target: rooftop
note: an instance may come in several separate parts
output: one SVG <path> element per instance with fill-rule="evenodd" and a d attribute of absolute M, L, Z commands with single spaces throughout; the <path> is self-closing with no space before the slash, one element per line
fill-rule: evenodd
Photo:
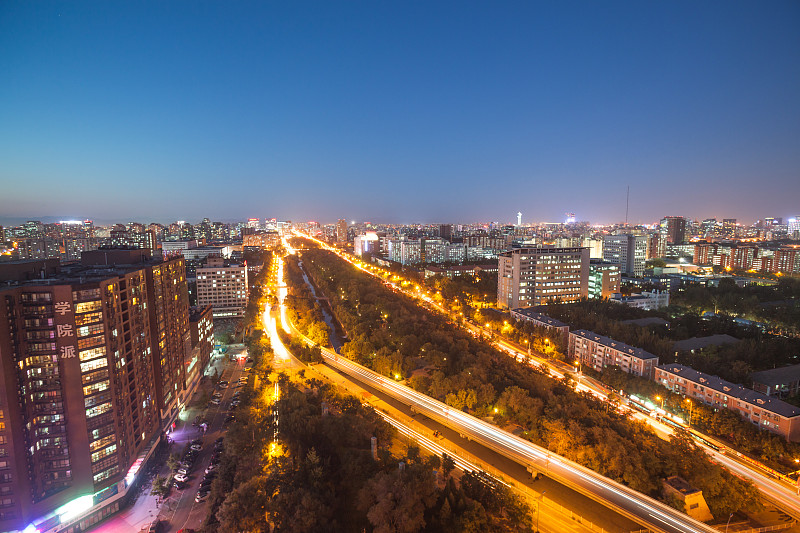
<path fill-rule="evenodd" d="M 675 342 L 673 346 L 675 351 L 687 351 L 703 349 L 708 346 L 714 346 L 737 343 L 740 340 L 726 334 L 718 334 L 705 337 L 695 337 Z"/>
<path fill-rule="evenodd" d="M 551 327 L 559 328 L 564 327 L 568 327 L 568 325 L 560 321 L 538 312 L 537 312 L 532 308 L 518 308 L 512 310 L 512 313 L 516 313 L 533 320 L 546 324 Z"/>
<path fill-rule="evenodd" d="M 753 373 L 751 377 L 753 381 L 762 384 L 772 386 L 776 386 L 794 382 L 800 381 L 800 364 L 797 364 Z"/>
<path fill-rule="evenodd" d="M 666 478 L 665 483 L 672 487 L 672 488 L 685 495 L 692 494 L 700 492 L 698 489 L 690 485 L 684 478 L 677 476 L 673 476 Z"/>
<path fill-rule="evenodd" d="M 633 347 L 621 342 L 612 339 L 608 337 L 602 336 L 587 330 L 575 330 L 570 333 L 584 338 L 627 354 L 645 360 L 656 359 L 659 357 L 639 348 Z"/>
<path fill-rule="evenodd" d="M 659 365 L 659 369 L 669 372 L 691 382 L 699 384 L 752 405 L 779 415 L 788 418 L 800 415 L 800 408 L 780 400 L 729 382 L 718 377 L 697 371 L 690 367 L 678 364 Z"/>
<path fill-rule="evenodd" d="M 54 268 L 42 269 L 37 277 L 2 278 L 3 270 L 0 268 L 0 278 L 2 282 L 0 290 L 10 288 L 30 286 L 80 284 L 98 282 L 113 277 L 119 277 L 134 271 L 164 263 L 169 262 L 161 257 L 153 258 L 135 253 L 130 255 L 126 254 L 122 256 L 112 254 L 113 250 L 93 250 L 91 255 L 85 255 L 89 252 L 83 252 L 84 263 L 75 262 L 63 263 Z M 44 261 L 35 261 L 30 261 L 32 268 L 42 268 Z M 121 258 L 130 259 L 130 262 L 121 262 Z M 102 263 L 94 263 L 95 259 Z"/>

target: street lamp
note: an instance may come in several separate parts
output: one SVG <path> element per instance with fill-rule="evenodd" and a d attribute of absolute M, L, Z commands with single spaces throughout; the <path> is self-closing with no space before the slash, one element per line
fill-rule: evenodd
<path fill-rule="evenodd" d="M 726 525 L 726 528 L 725 532 L 727 533 L 728 531 L 729 524 L 734 513 L 730 513 L 729 518 Z"/>
<path fill-rule="evenodd" d="M 658 401 L 659 399 L 661 402 L 661 407 L 663 411 L 664 405 L 664 400 L 666 399 L 659 396 L 656 396 L 656 400 Z"/>
<path fill-rule="evenodd" d="M 689 425 L 691 428 L 692 421 L 693 405 L 693 401 L 692 403 L 691 399 L 687 398 L 685 401 L 688 403 L 689 403 L 690 408 L 690 412 Z"/>

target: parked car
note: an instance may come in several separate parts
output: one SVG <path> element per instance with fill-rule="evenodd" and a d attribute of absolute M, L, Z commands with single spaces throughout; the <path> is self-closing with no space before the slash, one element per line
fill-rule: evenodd
<path fill-rule="evenodd" d="M 160 533 L 161 529 L 161 520 L 158 520 L 158 519 L 153 522 L 150 525 L 147 530 L 147 533 Z"/>
<path fill-rule="evenodd" d="M 183 489 L 187 486 L 187 482 L 174 480 L 173 485 L 176 489 L 182 490 Z"/>
<path fill-rule="evenodd" d="M 218 467 L 218 465 L 211 463 L 205 470 L 205 474 L 208 474 L 215 471 Z"/>
<path fill-rule="evenodd" d="M 191 450 L 200 451 L 202 450 L 202 445 L 198 444 L 192 444 L 191 446 Z"/>
<path fill-rule="evenodd" d="M 176 481 L 186 482 L 188 480 L 188 476 L 184 474 L 176 474 L 175 473 L 174 478 Z"/>
<path fill-rule="evenodd" d="M 178 474 L 187 475 L 188 477 L 189 472 L 189 468 L 185 467 L 182 467 L 178 469 L 176 473 Z"/>
<path fill-rule="evenodd" d="M 204 501 L 208 498 L 208 492 L 198 492 L 195 498 L 195 502 L 200 503 Z"/>
<path fill-rule="evenodd" d="M 220 405 L 221 401 L 219 398 L 212 398 L 209 403 L 214 405 L 216 406 Z"/>

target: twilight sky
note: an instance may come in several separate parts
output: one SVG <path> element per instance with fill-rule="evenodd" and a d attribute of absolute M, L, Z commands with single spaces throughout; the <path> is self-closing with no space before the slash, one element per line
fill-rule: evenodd
<path fill-rule="evenodd" d="M 0 3 L 0 218 L 75 217 L 99 221 L 237 219 L 254 216 L 329 221 L 340 218 L 381 222 L 512 221 L 521 210 L 524 222 L 563 220 L 565 211 L 598 223 L 624 220 L 626 185 L 631 187 L 630 221 L 650 222 L 668 214 L 696 217 L 730 217 L 749 222 L 761 217 L 800 215 L 800 1 L 535 2 L 349 1 L 292 2 L 238 1 L 39 2 L 6 0 Z"/>

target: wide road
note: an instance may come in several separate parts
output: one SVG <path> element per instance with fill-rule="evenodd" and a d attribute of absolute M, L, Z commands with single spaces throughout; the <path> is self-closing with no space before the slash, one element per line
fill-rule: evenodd
<path fill-rule="evenodd" d="M 307 378 L 312 376 L 332 383 L 361 398 L 367 398 L 378 414 L 397 429 L 400 434 L 416 443 L 420 447 L 437 455 L 448 453 L 460 470 L 494 472 L 512 485 L 513 489 L 533 506 L 537 530 L 543 533 L 589 533 L 603 527 L 602 531 L 631 531 L 639 529 L 638 524 L 612 511 L 603 505 L 546 477 L 534 482 L 525 467 L 474 440 L 470 441 L 460 436 L 458 432 L 416 412 L 406 404 L 346 374 L 324 364 L 307 366 L 299 361 L 286 349 L 277 332 L 276 319 L 280 319 L 280 306 L 267 305 L 264 312 L 264 322 L 270 325 L 267 330 L 274 352 L 273 364 L 276 371 L 284 369 L 304 370 Z"/>
<path fill-rule="evenodd" d="M 589 495 L 593 498 L 624 514 L 639 523 L 656 531 L 683 533 L 708 533 L 716 530 L 652 499 L 615 482 L 519 437 L 460 411 L 360 366 L 328 350 L 323 350 L 323 356 L 328 364 L 412 406 L 420 412 L 440 421 L 488 447 L 546 474 L 557 481 Z"/>

